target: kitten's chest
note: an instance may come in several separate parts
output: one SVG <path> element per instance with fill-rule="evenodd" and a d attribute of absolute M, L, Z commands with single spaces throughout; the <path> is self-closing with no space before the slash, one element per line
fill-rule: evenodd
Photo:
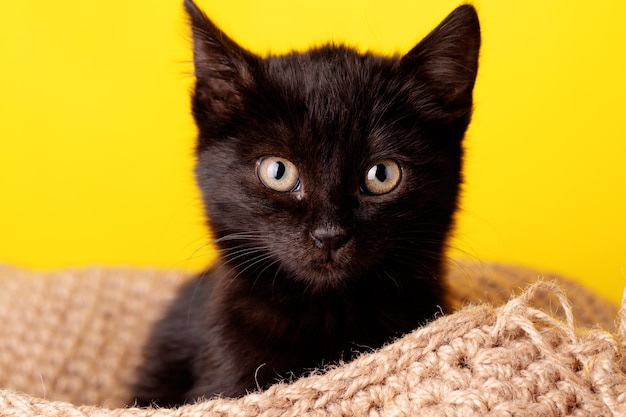
<path fill-rule="evenodd" d="M 259 388 L 264 389 L 278 380 L 302 376 L 314 369 L 319 369 L 342 360 L 352 360 L 355 350 L 351 346 L 351 337 L 345 333 L 346 324 L 325 308 L 309 308 L 270 304 L 247 301 L 247 305 L 243 307 L 237 303 L 233 304 L 219 316 L 215 316 L 211 332 L 205 334 L 205 347 L 197 351 L 196 371 L 198 378 L 190 394 L 193 397 L 218 393 L 228 396 L 236 396 Z"/>
<path fill-rule="evenodd" d="M 406 296 L 407 291 L 389 290 L 368 276 L 363 281 L 373 285 L 356 285 L 340 290 L 315 293 L 281 280 L 272 275 L 272 285 L 266 285 L 242 278 L 227 280 L 231 273 L 223 274 L 227 267 L 222 264 L 203 276 L 206 292 L 203 297 L 195 290 L 195 300 L 203 299 L 193 311 L 197 313 L 207 313 L 204 320 L 199 320 L 196 334 L 202 335 L 196 356 L 200 378 L 197 385 L 200 394 L 220 392 L 230 395 L 239 395 L 238 386 L 249 390 L 268 386 L 278 378 L 305 375 L 313 369 L 318 369 L 337 362 L 351 360 L 362 352 L 378 348 L 393 338 L 418 326 L 425 316 L 414 308 L 421 304 L 412 296 Z M 236 382 L 226 390 L 219 382 L 224 375 Z M 409 285 L 405 288 L 409 293 L 414 294 Z"/>
<path fill-rule="evenodd" d="M 228 321 L 228 327 L 232 329 L 238 329 L 241 336 L 248 338 L 252 342 L 258 341 L 266 345 L 274 345 L 275 349 L 292 348 L 300 349 L 304 346 L 325 345 L 332 341 L 335 344 L 354 335 L 353 328 L 358 327 L 356 317 L 353 313 L 353 304 L 335 296 L 322 297 L 297 294 L 274 296 L 266 296 L 248 293 L 245 297 L 240 294 L 231 296 L 237 300 L 229 303 L 230 307 L 224 312 L 223 319 Z"/>
<path fill-rule="evenodd" d="M 237 330 L 230 334 L 232 341 L 247 348 L 237 351 L 238 363 L 248 369 L 265 368 L 256 376 L 261 380 L 275 378 L 277 374 L 284 378 L 293 375 L 301 375 L 313 369 L 320 368 L 339 361 L 349 361 L 361 347 L 368 344 L 363 342 L 365 330 L 372 326 L 356 325 L 348 309 L 326 303 L 320 305 L 311 300 L 298 304 L 264 306 L 243 320 L 236 314 L 231 317 L 231 324 L 227 327 Z"/>

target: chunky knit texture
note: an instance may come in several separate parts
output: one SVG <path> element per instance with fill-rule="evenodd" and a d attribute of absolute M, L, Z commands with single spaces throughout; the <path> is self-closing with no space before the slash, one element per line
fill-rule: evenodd
<path fill-rule="evenodd" d="M 278 384 L 261 393 L 252 393 L 240 399 L 213 399 L 175 409 L 140 409 L 123 407 L 134 368 L 140 360 L 141 347 L 150 327 L 187 276 L 177 271 L 98 268 L 39 273 L 0 265 L 0 388 L 0 415 L 15 416 L 323 416 L 386 416 L 403 415 L 438 416 L 584 416 L 626 415 L 626 379 L 622 354 L 626 321 L 624 311 L 567 280 L 520 267 L 457 261 L 451 263 L 448 276 L 455 312 L 442 317 L 375 352 L 364 355 L 350 363 L 289 383 Z M 544 282 L 527 287 L 537 280 Z M 512 292 L 521 295 L 510 299 Z"/>

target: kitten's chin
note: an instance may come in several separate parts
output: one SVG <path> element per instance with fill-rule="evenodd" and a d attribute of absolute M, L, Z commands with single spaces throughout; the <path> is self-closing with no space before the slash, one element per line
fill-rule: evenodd
<path fill-rule="evenodd" d="M 304 284 L 309 291 L 318 292 L 331 291 L 344 288 L 359 280 L 363 273 L 370 269 L 374 260 L 371 256 L 366 259 L 358 253 L 356 246 L 355 238 L 348 238 L 341 242 L 335 242 L 335 247 L 331 248 L 326 245 L 315 244 L 304 248 L 295 246 L 295 252 L 289 257 L 290 263 L 289 268 L 295 276 L 297 281 Z"/>
<path fill-rule="evenodd" d="M 297 280 L 305 284 L 308 290 L 315 292 L 322 292 L 328 290 L 334 290 L 343 287 L 354 277 L 353 273 L 349 272 L 347 268 L 335 262 L 330 261 L 323 263 L 312 263 L 305 268 L 301 268 L 296 275 Z"/>

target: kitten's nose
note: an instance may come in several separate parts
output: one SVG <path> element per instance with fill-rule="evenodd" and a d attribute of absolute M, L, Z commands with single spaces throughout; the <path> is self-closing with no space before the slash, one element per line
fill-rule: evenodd
<path fill-rule="evenodd" d="M 346 230 L 338 226 L 319 226 L 310 233 L 317 247 L 321 248 L 325 248 L 329 250 L 337 250 L 347 242 L 348 238 L 348 234 Z"/>

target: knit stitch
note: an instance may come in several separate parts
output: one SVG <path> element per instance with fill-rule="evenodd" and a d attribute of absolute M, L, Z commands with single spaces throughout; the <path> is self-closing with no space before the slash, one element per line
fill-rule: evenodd
<path fill-rule="evenodd" d="M 515 266 L 456 261 L 451 264 L 448 279 L 456 310 L 372 353 L 365 354 L 350 363 L 288 383 L 280 383 L 263 392 L 252 393 L 240 399 L 211 399 L 174 409 L 142 409 L 121 407 L 140 356 L 141 346 L 151 326 L 174 295 L 176 287 L 189 277 L 178 271 L 100 268 L 41 273 L 0 265 L 0 387 L 0 415 L 13 416 L 200 416 L 387 416 L 404 415 L 437 416 L 626 416 L 626 379 L 622 354 L 626 318 L 613 304 L 596 296 L 571 281 Z M 540 277 L 542 282 L 527 287 Z M 510 299 L 512 291 L 521 295 Z M 617 319 L 617 330 L 611 323 Z"/>

